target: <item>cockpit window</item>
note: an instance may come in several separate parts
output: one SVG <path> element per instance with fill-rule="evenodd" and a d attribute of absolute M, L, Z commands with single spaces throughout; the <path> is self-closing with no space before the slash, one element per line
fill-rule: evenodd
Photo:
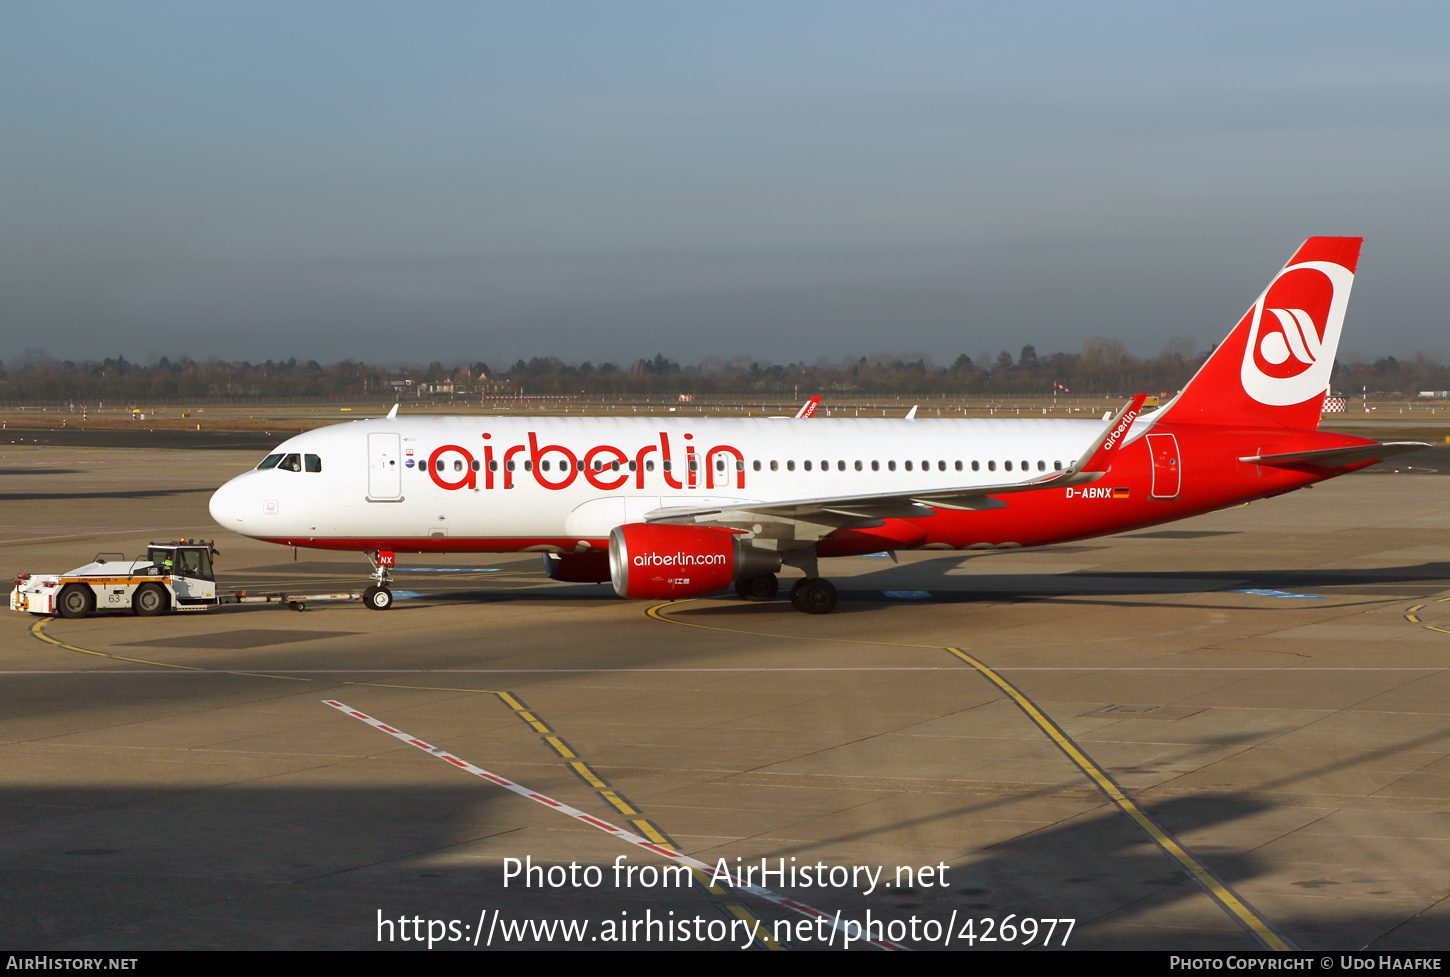
<path fill-rule="evenodd" d="M 312 454 L 305 454 L 305 470 L 310 473 L 322 472 L 322 463 L 319 455 Z"/>
<path fill-rule="evenodd" d="M 267 456 L 256 466 L 256 470 L 264 470 L 276 467 L 283 457 L 281 454 L 272 454 Z"/>
<path fill-rule="evenodd" d="M 302 471 L 301 455 L 295 453 L 285 455 L 280 462 L 278 467 L 282 469 L 294 472 L 298 472 Z"/>

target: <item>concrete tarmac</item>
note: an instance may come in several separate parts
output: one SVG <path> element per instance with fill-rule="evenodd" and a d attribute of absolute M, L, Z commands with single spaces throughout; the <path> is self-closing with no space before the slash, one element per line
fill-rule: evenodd
<path fill-rule="evenodd" d="M 0 869 L 12 897 L 0 922 L 0 946 L 57 949 L 418 947 L 433 919 L 439 946 L 693 947 L 744 944 L 757 920 L 760 949 L 841 946 L 845 933 L 754 893 L 658 878 L 667 858 L 489 781 L 326 704 L 336 701 L 471 765 L 710 866 L 810 868 L 842 886 L 767 877 L 765 887 L 834 919 L 886 923 L 881 935 L 910 947 L 1011 947 L 1048 938 L 1069 948 L 1250 949 L 1276 940 L 1308 950 L 1446 948 L 1450 939 L 1450 507 L 1440 478 L 1391 473 L 1354 475 L 1296 494 L 1124 536 L 1006 554 L 929 553 L 825 562 L 843 597 L 829 617 L 723 598 L 653 606 L 616 599 L 607 586 L 557 585 L 540 574 L 537 557 L 400 557 L 396 590 L 415 592 L 382 614 L 353 603 L 311 604 L 305 613 L 252 605 L 150 619 L 115 614 L 68 622 L 11 613 L 0 631 Z M 135 556 L 151 539 L 216 538 L 221 588 L 310 592 L 362 587 L 368 567 L 361 555 L 298 552 L 227 535 L 206 514 L 209 490 L 256 461 L 261 451 L 6 444 L 0 458 L 0 546 L 7 572 L 64 571 L 106 550 Z M 533 876 L 504 879 L 512 859 L 556 871 Z M 584 925 L 571 933 L 536 928 L 558 920 Z"/>

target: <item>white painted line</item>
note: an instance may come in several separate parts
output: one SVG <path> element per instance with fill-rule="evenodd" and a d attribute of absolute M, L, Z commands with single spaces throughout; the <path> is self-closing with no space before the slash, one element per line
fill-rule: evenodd
<path fill-rule="evenodd" d="M 449 763 L 467 772 L 645 850 L 713 876 L 716 869 L 703 862 L 661 845 L 485 770 L 335 700 L 322 700 L 325 704 L 365 723 L 403 742 Z M 834 919 L 826 913 L 767 889 L 740 881 L 738 877 L 730 876 L 729 884 L 738 889 L 813 919 L 830 921 L 832 926 L 849 936 L 838 912 Z M 863 939 L 880 949 L 903 950 L 908 948 L 883 939 Z M 853 939 L 860 939 L 862 934 L 858 933 Z"/>

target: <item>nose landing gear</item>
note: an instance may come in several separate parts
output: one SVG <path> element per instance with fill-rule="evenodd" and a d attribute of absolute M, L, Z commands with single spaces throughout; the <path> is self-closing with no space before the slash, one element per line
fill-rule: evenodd
<path fill-rule="evenodd" d="M 393 605 L 393 596 L 390 589 L 392 568 L 394 564 L 394 552 L 382 550 L 375 553 L 367 552 L 365 555 L 374 569 L 372 576 L 375 582 L 363 590 L 363 602 L 370 610 L 387 610 Z"/>

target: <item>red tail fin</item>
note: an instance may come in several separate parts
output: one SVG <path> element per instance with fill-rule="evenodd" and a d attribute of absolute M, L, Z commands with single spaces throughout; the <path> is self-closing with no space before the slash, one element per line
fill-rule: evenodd
<path fill-rule="evenodd" d="M 1162 410 L 1162 421 L 1317 428 L 1363 239 L 1356 237 L 1314 237 L 1304 243 L 1184 389 Z"/>

